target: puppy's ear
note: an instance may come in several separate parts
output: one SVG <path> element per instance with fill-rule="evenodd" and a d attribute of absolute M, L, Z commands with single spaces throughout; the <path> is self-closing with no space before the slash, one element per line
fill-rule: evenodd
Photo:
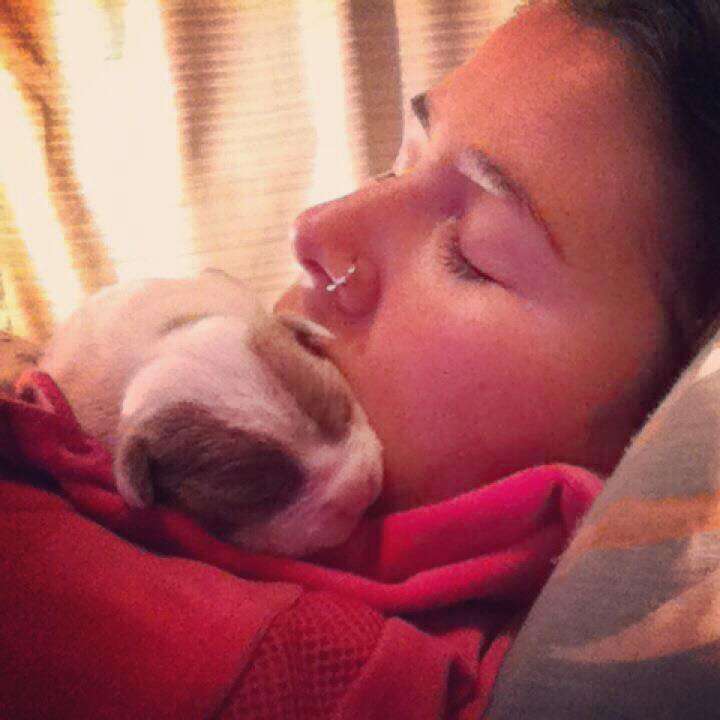
<path fill-rule="evenodd" d="M 230 426 L 215 415 L 211 409 L 195 402 L 177 402 L 137 422 L 131 418 L 123 423 L 115 459 L 116 482 L 119 491 L 128 504 L 138 507 L 146 507 L 154 502 L 191 514 L 210 529 L 222 535 L 252 523 L 267 519 L 290 503 L 301 489 L 304 479 L 301 467 L 288 451 L 272 438 Z"/>

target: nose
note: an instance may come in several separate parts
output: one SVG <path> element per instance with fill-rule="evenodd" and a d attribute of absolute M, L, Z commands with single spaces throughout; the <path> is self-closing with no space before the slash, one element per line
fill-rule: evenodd
<path fill-rule="evenodd" d="M 387 203 L 383 201 L 379 187 L 361 189 L 346 197 L 308 209 L 296 219 L 293 229 L 293 247 L 295 255 L 305 273 L 305 290 L 311 303 L 327 321 L 327 314 L 338 313 L 349 321 L 367 318 L 376 309 L 381 293 L 384 269 L 387 261 L 387 232 L 389 221 Z"/>

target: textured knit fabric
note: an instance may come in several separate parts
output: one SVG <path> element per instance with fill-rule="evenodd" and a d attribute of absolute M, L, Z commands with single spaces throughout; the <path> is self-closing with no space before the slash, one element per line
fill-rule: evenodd
<path fill-rule="evenodd" d="M 240 679 L 221 717 L 242 720 L 310 720 L 333 716 L 346 690 L 356 679 L 372 654 L 383 628 L 383 617 L 363 604 L 335 594 L 320 592 L 307 592 L 294 606 L 278 617 L 265 635 L 248 670 Z"/>
<path fill-rule="evenodd" d="M 306 561 L 252 555 L 214 539 L 190 519 L 162 508 L 140 511 L 126 507 L 114 489 L 109 453 L 98 442 L 84 434 L 50 377 L 32 372 L 20 379 L 17 398 L 0 401 L 0 458 L 15 471 L 5 471 L 0 500 L 0 541 L 5 551 L 0 573 L 0 613 L 7 617 L 0 638 L 0 663 L 13 672 L 0 674 L 0 717 L 159 717 L 394 718 L 479 717 L 487 704 L 496 673 L 520 622 L 600 486 L 595 476 L 567 465 L 533 468 L 447 502 L 363 523 L 345 546 Z"/>

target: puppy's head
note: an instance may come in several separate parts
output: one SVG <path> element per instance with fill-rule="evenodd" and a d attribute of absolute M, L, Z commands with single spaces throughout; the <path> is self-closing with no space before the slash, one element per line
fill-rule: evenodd
<path fill-rule="evenodd" d="M 130 505 L 145 506 L 158 502 L 190 514 L 214 533 L 251 551 L 300 556 L 343 542 L 379 492 L 382 474 L 380 445 L 341 374 L 322 353 L 323 329 L 301 320 L 269 318 L 249 324 L 237 318 L 208 317 L 173 330 L 165 344 L 127 390 L 118 439 L 115 468 L 119 491 Z"/>

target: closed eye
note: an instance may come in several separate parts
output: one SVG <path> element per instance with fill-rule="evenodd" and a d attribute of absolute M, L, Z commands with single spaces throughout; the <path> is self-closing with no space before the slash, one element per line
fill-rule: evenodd
<path fill-rule="evenodd" d="M 161 336 L 183 327 L 194 324 L 206 318 L 211 316 L 207 313 L 188 313 L 190 314 L 181 315 L 171 319 L 162 326 L 159 332 Z"/>
<path fill-rule="evenodd" d="M 440 241 L 440 254 L 441 260 L 446 269 L 454 276 L 462 280 L 485 282 L 495 282 L 495 280 L 471 263 L 467 257 L 463 254 L 461 246 L 457 218 L 451 218 L 446 224 L 442 231 Z"/>

